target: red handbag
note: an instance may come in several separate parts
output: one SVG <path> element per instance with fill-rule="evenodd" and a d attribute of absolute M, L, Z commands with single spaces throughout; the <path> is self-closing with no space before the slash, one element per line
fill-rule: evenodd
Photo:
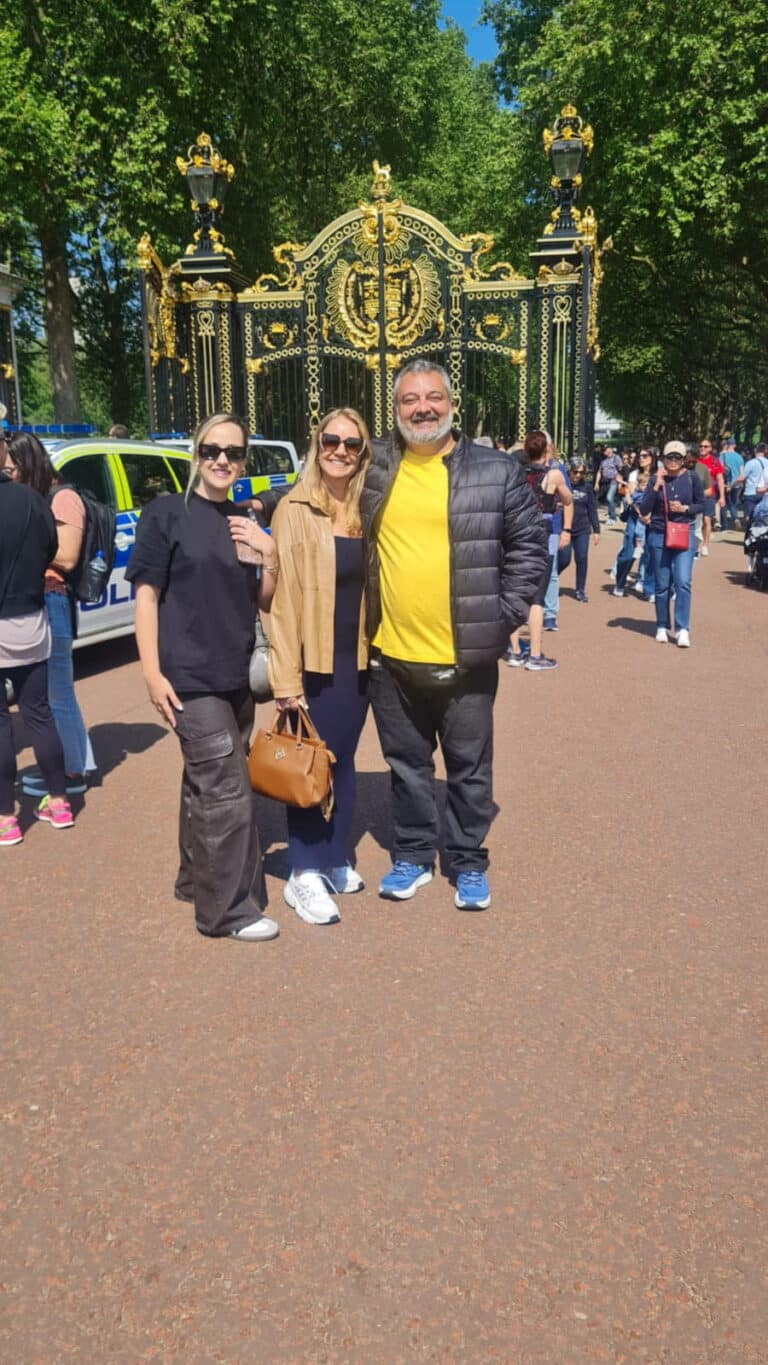
<path fill-rule="evenodd" d="M 691 526 L 690 522 L 673 522 L 669 520 L 666 486 L 662 485 L 665 521 L 665 537 L 664 541 L 665 547 L 674 550 L 687 550 L 690 546 L 690 532 Z"/>

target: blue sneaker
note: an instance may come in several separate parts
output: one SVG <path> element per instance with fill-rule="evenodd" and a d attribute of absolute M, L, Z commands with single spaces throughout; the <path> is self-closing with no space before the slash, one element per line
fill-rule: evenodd
<path fill-rule="evenodd" d="M 555 616 L 550 617 L 544 616 L 543 627 L 545 631 L 558 631 L 558 626 L 557 619 Z"/>
<path fill-rule="evenodd" d="M 519 667 L 524 666 L 526 655 L 522 650 L 515 652 L 510 646 L 502 657 L 503 662 L 512 667 Z"/>
<path fill-rule="evenodd" d="M 433 868 L 424 864 L 415 864 L 402 860 L 396 860 L 391 870 L 381 881 L 379 887 L 379 895 L 385 898 L 404 900 L 412 898 L 418 889 L 431 881 L 433 877 Z"/>
<path fill-rule="evenodd" d="M 457 875 L 456 884 L 455 905 L 461 910 L 483 910 L 489 907 L 491 898 L 487 877 L 482 871 L 464 871 Z"/>
<path fill-rule="evenodd" d="M 524 666 L 527 671 L 542 671 L 551 670 L 557 668 L 557 661 L 542 654 L 537 656 L 531 654 L 526 660 Z"/>

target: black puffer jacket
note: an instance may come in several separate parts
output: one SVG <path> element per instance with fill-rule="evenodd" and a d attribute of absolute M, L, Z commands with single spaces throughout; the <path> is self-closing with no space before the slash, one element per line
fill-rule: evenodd
<path fill-rule="evenodd" d="M 445 459 L 449 474 L 450 595 L 453 632 L 457 663 L 464 667 L 476 667 L 497 661 L 506 648 L 511 631 L 525 623 L 548 561 L 548 542 L 544 524 L 519 462 L 505 453 L 471 443 L 464 435 L 458 435 L 455 447 Z M 401 448 L 393 437 L 372 442 L 373 454 L 360 504 L 366 541 L 366 581 L 368 634 L 372 638 L 381 620 L 377 528 L 401 460 Z"/>

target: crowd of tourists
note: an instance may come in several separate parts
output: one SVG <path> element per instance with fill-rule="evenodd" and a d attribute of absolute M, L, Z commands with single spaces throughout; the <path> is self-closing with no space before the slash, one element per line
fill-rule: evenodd
<path fill-rule="evenodd" d="M 249 433 L 244 421 L 230 412 L 210 415 L 195 432 L 187 492 L 156 499 L 143 511 L 126 577 L 136 588 L 136 638 L 148 698 L 179 741 L 182 763 L 175 897 L 193 906 L 196 926 L 203 935 L 253 941 L 276 938 L 279 925 L 268 915 L 248 750 L 255 711 L 249 676 L 257 619 L 268 621 L 270 685 L 277 709 L 286 719 L 306 716 L 333 756 L 333 791 L 323 802 L 287 804 L 289 875 L 284 901 L 310 925 L 339 921 L 338 897 L 363 889 L 350 844 L 356 797 L 355 753 L 370 704 L 390 777 L 393 833 L 392 866 L 377 888 L 381 897 L 407 901 L 432 879 L 440 846 L 458 910 L 484 910 L 491 904 L 486 839 L 492 816 L 493 709 L 500 661 L 538 673 L 558 666 L 543 650 L 544 632 L 557 630 L 560 586 L 573 566 L 576 601 L 588 604 L 589 550 L 601 535 L 600 502 L 608 525 L 625 525 L 613 571 L 615 597 L 624 596 L 630 583 L 655 608 L 657 640 L 689 647 L 693 560 L 708 554 L 714 518 L 758 517 L 768 500 L 768 459 L 761 448 L 746 462 L 727 441 L 721 460 L 707 440 L 690 449 L 675 439 L 659 450 L 602 451 L 591 469 L 582 457 L 562 463 L 548 433 L 534 430 L 511 452 L 456 431 L 450 377 L 432 360 L 406 363 L 394 384 L 394 428 L 388 438 L 372 440 L 361 413 L 342 407 L 325 414 L 312 435 L 301 478 L 292 489 L 264 493 L 247 514 L 229 496 L 246 463 Z M 83 790 L 93 759 L 72 682 L 73 601 L 66 582 L 83 540 L 83 502 L 72 489 L 57 489 L 49 457 L 33 436 L 0 440 L 0 674 L 9 678 L 39 765 L 35 815 L 58 830 L 73 825 L 70 794 Z M 16 758 L 5 687 L 0 690 L 0 844 L 15 845 L 23 838 L 15 811 Z M 441 838 L 435 792 L 434 752 L 439 743 L 445 763 L 447 793 Z"/>

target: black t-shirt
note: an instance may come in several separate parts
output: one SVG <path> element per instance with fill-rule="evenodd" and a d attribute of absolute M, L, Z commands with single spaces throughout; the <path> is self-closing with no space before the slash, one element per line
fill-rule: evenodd
<path fill-rule="evenodd" d="M 178 693 L 227 692 L 247 686 L 249 661 L 254 641 L 254 622 L 259 573 L 253 566 L 239 563 L 226 521 L 229 516 L 243 514 L 230 502 L 212 502 L 193 493 L 187 505 L 183 494 L 158 497 L 144 510 L 138 524 L 135 546 L 126 572 L 126 579 L 159 587 L 159 666 Z"/>

